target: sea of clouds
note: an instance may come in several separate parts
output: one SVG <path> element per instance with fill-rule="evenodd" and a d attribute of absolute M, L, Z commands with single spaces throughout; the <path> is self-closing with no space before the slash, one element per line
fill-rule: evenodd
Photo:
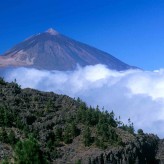
<path fill-rule="evenodd" d="M 0 75 L 4 77 L 8 81 L 13 81 L 15 78 L 19 84 L 24 88 L 28 87 L 38 89 L 44 91 L 52 91 L 56 93 L 69 95 L 70 97 L 75 98 L 79 97 L 83 100 L 89 105 L 94 106 L 99 105 L 100 108 L 104 107 L 107 111 L 114 111 L 116 118 L 120 116 L 123 121 L 127 122 L 129 117 L 134 124 L 135 130 L 142 128 L 145 132 L 158 134 L 159 137 L 164 137 L 164 69 L 153 71 L 133 70 L 129 70 L 120 72 L 111 70 L 104 65 L 99 64 L 94 66 L 87 66 L 83 68 L 79 67 L 73 71 L 53 71 L 39 70 L 31 68 L 19 68 L 4 70 L 0 70 Z"/>

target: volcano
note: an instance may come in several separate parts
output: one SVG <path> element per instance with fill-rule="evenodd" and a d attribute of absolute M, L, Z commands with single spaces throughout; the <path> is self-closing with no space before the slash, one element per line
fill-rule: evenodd
<path fill-rule="evenodd" d="M 82 66 L 91 65 L 102 64 L 106 65 L 110 69 L 121 71 L 122 70 L 132 69 L 136 68 L 127 64 L 123 62 L 111 55 L 98 49 L 83 43 L 74 40 L 68 37 L 63 35 L 51 28 L 44 32 L 33 36 L 29 38 L 18 44 L 0 56 L 0 67 L 27 67 L 40 69 L 66 71 L 75 69 L 78 65 Z"/>

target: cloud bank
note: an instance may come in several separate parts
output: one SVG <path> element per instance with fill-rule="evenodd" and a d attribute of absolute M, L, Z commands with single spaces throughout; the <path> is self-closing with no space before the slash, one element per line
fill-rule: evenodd
<path fill-rule="evenodd" d="M 22 68 L 3 70 L 0 71 L 0 75 L 4 77 L 7 81 L 13 81 L 15 78 L 19 84 L 24 88 L 28 87 L 38 89 L 44 91 L 52 91 L 56 93 L 68 95 L 72 97 L 79 97 L 90 105 L 94 106 L 98 105 L 105 108 L 105 110 L 114 111 L 117 117 L 121 115 L 121 120 L 125 121 L 130 117 L 134 125 L 136 130 L 142 128 L 145 132 L 158 134 L 160 137 L 164 137 L 164 70 L 162 69 L 154 71 L 131 70 L 120 72 L 110 70 L 105 66 L 100 64 L 93 66 L 87 66 L 83 68 L 79 67 L 74 71 L 67 72 L 57 71 L 52 71 L 38 70 L 30 68 Z"/>

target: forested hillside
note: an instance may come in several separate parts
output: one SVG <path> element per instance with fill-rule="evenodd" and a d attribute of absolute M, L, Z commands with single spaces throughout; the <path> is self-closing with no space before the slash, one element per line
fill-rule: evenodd
<path fill-rule="evenodd" d="M 115 118 L 114 111 L 108 112 L 104 109 L 89 107 L 82 101 L 79 98 L 76 100 L 64 95 L 60 95 L 50 92 L 42 92 L 28 88 L 29 89 L 22 89 L 16 82 L 8 83 L 3 80 L 3 78 L 0 78 L 0 163 L 29 164 L 53 163 L 55 164 L 60 163 L 83 164 L 113 164 L 118 163 L 131 164 L 136 163 L 149 164 L 158 163 L 156 156 L 158 149 L 159 138 L 155 135 L 151 134 L 145 134 L 140 128 L 136 134 L 134 132 L 133 123 L 129 120 L 129 125 L 124 125 L 119 118 Z"/>

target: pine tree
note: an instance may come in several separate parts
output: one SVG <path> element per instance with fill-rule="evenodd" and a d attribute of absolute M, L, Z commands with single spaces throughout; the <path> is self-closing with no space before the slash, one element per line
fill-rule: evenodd
<path fill-rule="evenodd" d="M 8 143 L 8 136 L 5 128 L 3 126 L 0 131 L 0 141 L 6 143 Z"/>
<path fill-rule="evenodd" d="M 15 134 L 13 130 L 10 130 L 9 134 L 8 135 L 8 140 L 11 145 L 14 145 L 17 141 L 16 136 L 15 138 Z"/>
<path fill-rule="evenodd" d="M 70 128 L 69 124 L 68 126 L 67 124 L 64 130 L 64 141 L 67 145 L 68 144 L 72 142 L 72 138 Z"/>
<path fill-rule="evenodd" d="M 41 160 L 40 156 L 39 152 L 40 154 L 39 146 L 38 142 L 31 136 L 29 138 L 24 140 L 25 141 L 21 141 L 17 142 L 17 143 L 15 147 L 15 151 L 14 149 L 15 154 L 14 159 L 15 157 L 15 163 L 18 164 L 40 164 L 42 159 Z"/>
<path fill-rule="evenodd" d="M 75 122 L 72 122 L 70 126 L 70 130 L 72 138 L 75 138 L 78 134 L 78 130 L 75 124 Z"/>
<path fill-rule="evenodd" d="M 85 146 L 90 146 L 92 142 L 91 133 L 90 128 L 87 126 L 86 126 L 83 133 L 83 142 Z"/>

